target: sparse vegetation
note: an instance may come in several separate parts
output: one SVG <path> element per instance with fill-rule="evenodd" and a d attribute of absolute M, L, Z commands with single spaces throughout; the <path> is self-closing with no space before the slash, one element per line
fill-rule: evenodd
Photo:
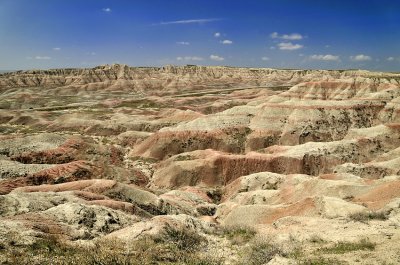
<path fill-rule="evenodd" d="M 234 244 L 239 244 L 237 245 L 243 244 L 248 242 L 256 236 L 257 232 L 254 228 L 243 226 L 232 226 L 228 227 L 223 227 L 222 230 L 222 235 L 228 238 Z"/>
<path fill-rule="evenodd" d="M 318 257 L 307 258 L 299 260 L 297 264 L 300 265 L 341 265 L 348 264 L 335 258 L 326 258 L 318 256 Z"/>
<path fill-rule="evenodd" d="M 357 212 L 349 215 L 349 218 L 352 220 L 360 222 L 366 223 L 371 220 L 386 220 L 388 219 L 388 215 L 386 212 L 380 211 L 366 211 L 364 212 Z"/>
<path fill-rule="evenodd" d="M 192 156 L 188 155 L 179 155 L 175 157 L 174 160 L 175 161 L 183 161 L 192 160 L 193 158 Z"/>
<path fill-rule="evenodd" d="M 154 158 L 149 157 L 145 157 L 136 156 L 128 158 L 133 161 L 136 161 L 144 163 L 153 164 L 151 163 L 156 163 L 158 160 Z"/>
<path fill-rule="evenodd" d="M 216 188 L 214 189 L 208 190 L 206 193 L 209 198 L 211 199 L 214 204 L 219 204 L 222 198 L 222 193 L 223 193 L 221 188 Z"/>
<path fill-rule="evenodd" d="M 309 240 L 311 243 L 315 243 L 315 244 L 319 243 L 323 243 L 326 241 L 319 236 L 317 235 L 312 235 Z"/>
<path fill-rule="evenodd" d="M 221 264 L 221 261 L 215 257 L 200 252 L 198 246 L 202 242 L 203 238 L 193 232 L 183 232 L 187 230 L 169 229 L 166 233 L 156 237 L 145 237 L 137 241 L 131 242 L 127 242 L 116 240 L 108 240 L 98 241 L 93 245 L 88 246 L 82 245 L 73 245 L 64 244 L 60 241 L 54 238 L 42 239 L 29 246 L 23 247 L 16 247 L 0 249 L 0 263 L 10 265 L 18 264 L 49 265 L 68 264 L 91 265 L 110 265 L 163 264 L 215 265 Z"/>
<path fill-rule="evenodd" d="M 194 231 L 187 229 L 179 229 L 171 226 L 167 226 L 164 231 L 161 235 L 155 238 L 155 242 L 168 243 L 174 245 L 177 249 L 188 252 L 193 252 L 199 249 L 202 243 L 207 240 Z"/>
<path fill-rule="evenodd" d="M 160 108 L 164 107 L 164 105 L 160 103 L 153 101 L 145 99 L 138 99 L 136 100 L 127 100 L 122 102 L 118 105 L 115 107 L 118 108 L 124 107 L 131 108 L 144 108 L 142 109 L 151 108 Z"/>
<path fill-rule="evenodd" d="M 146 236 L 136 241 L 130 242 L 115 240 L 101 240 L 89 245 L 81 244 L 70 245 L 53 237 L 42 239 L 29 246 L 21 246 L 15 245 L 11 246 L 3 245 L 0 249 L 0 264 L 45 264 L 80 264 L 84 265 L 103 264 L 129 265 L 138 264 L 169 264 L 212 265 L 222 264 L 224 259 L 214 254 L 207 254 L 207 239 L 194 230 L 183 228 L 177 228 L 173 226 L 167 226 L 163 232 L 155 236 Z M 306 253 L 297 243 L 299 243 L 295 238 L 291 238 L 288 246 L 284 247 L 268 239 L 258 238 L 256 230 L 250 227 L 237 226 L 233 227 L 223 227 L 217 230 L 218 235 L 226 237 L 235 245 L 239 246 L 239 259 L 237 264 L 265 264 L 277 256 L 288 258 L 300 265 L 348 264 L 329 255 L 338 255 L 354 251 L 365 250 L 370 251 L 375 249 L 375 244 L 366 239 L 355 242 L 339 242 L 331 246 L 321 247 L 315 252 Z M 314 243 L 328 245 L 326 241 L 317 236 L 312 236 L 309 241 Z"/>
<path fill-rule="evenodd" d="M 337 243 L 333 246 L 320 249 L 322 252 L 330 254 L 343 254 L 349 252 L 363 250 L 367 250 L 371 251 L 375 250 L 375 248 L 376 244 L 372 242 L 367 239 L 361 239 L 360 241 L 356 242 L 339 242 Z"/>
<path fill-rule="evenodd" d="M 272 260 L 276 255 L 280 255 L 285 256 L 286 254 L 277 245 L 272 243 L 269 240 L 263 239 L 252 240 L 251 245 L 246 248 L 242 254 L 242 258 L 239 264 L 245 264 L 258 265 L 265 264 Z"/>

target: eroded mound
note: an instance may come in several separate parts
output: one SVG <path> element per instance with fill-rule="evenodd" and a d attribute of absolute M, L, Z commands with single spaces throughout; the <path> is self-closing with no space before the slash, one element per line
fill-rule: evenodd
<path fill-rule="evenodd" d="M 113 65 L 86 69 L 64 69 L 17 72 L 0 74 L 0 263 L 14 262 L 27 263 L 24 259 L 16 260 L 10 253 L 32 252 L 31 264 L 44 264 L 50 260 L 94 264 L 91 256 L 78 256 L 85 252 L 96 253 L 98 263 L 107 264 L 110 246 L 103 242 L 114 242 L 115 257 L 129 265 L 134 255 L 123 251 L 129 244 L 137 260 L 145 264 L 169 262 L 183 264 L 198 260 L 207 264 L 245 264 L 260 254 L 265 264 L 294 264 L 399 263 L 400 217 L 400 74 L 359 71 L 286 70 L 195 66 L 151 68 L 138 68 L 121 65 Z"/>

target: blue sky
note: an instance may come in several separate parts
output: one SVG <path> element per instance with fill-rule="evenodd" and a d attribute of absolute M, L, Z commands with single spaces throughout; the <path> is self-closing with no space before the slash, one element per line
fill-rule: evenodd
<path fill-rule="evenodd" d="M 181 65 L 188 64 L 244 66 L 248 67 L 345 69 L 350 68 L 390 71 L 400 71 L 400 0 L 394 0 L 349 0 L 345 1 L 313 0 L 162 0 L 0 0 L 0 70 L 11 70 L 41 68 L 88 67 L 109 63 L 123 63 L 135 66 L 159 66 L 168 64 Z"/>

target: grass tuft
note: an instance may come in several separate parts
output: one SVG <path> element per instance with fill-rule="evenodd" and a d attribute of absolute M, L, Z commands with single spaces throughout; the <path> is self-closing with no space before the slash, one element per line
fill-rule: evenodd
<path fill-rule="evenodd" d="M 200 246 L 203 238 L 194 232 L 183 232 L 187 230 L 169 229 L 166 233 L 156 237 L 152 236 L 148 236 L 132 242 L 127 242 L 119 240 L 99 240 L 93 245 L 79 244 L 71 245 L 54 238 L 41 239 L 29 246 L 4 246 L 4 249 L 0 249 L 0 264 L 12 265 L 17 264 L 44 265 L 64 265 L 68 264 L 85 265 L 132 265 L 165 264 L 212 265 L 219 265 L 223 262 L 216 257 L 200 250 Z"/>
<path fill-rule="evenodd" d="M 371 220 L 386 220 L 388 219 L 388 215 L 386 212 L 380 211 L 369 211 L 363 212 L 365 211 L 361 212 L 357 212 L 349 215 L 348 217 L 352 220 L 360 222 L 366 223 Z"/>
<path fill-rule="evenodd" d="M 287 254 L 282 251 L 282 249 L 275 244 L 272 243 L 267 240 L 257 239 L 259 240 L 253 240 L 250 245 L 246 248 L 242 254 L 242 259 L 240 263 L 241 264 L 257 265 L 266 264 L 273 259 L 277 255 L 284 256 Z"/>
<path fill-rule="evenodd" d="M 245 226 L 228 226 L 222 228 L 222 235 L 228 238 L 234 244 L 240 245 L 248 242 L 254 238 L 258 232 L 253 228 Z"/>
<path fill-rule="evenodd" d="M 367 250 L 371 251 L 375 250 L 375 248 L 376 244 L 371 242 L 367 239 L 361 239 L 360 241 L 356 242 L 339 242 L 334 245 L 334 246 L 321 249 L 323 253 L 334 254 L 343 254 L 349 252 L 357 251 L 362 250 Z"/>
<path fill-rule="evenodd" d="M 207 240 L 196 232 L 192 230 L 173 227 L 171 226 L 167 226 L 162 234 L 155 238 L 156 242 L 169 243 L 175 246 L 179 250 L 189 252 L 193 252 L 199 249 L 202 243 L 203 243 Z"/>
<path fill-rule="evenodd" d="M 336 265 L 347 264 L 335 258 L 334 258 L 314 257 L 312 258 L 310 258 L 299 260 L 297 264 L 300 265 L 331 265 L 335 264 Z"/>

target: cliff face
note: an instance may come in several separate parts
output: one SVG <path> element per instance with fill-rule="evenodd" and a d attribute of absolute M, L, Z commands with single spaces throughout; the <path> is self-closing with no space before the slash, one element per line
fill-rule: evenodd
<path fill-rule="evenodd" d="M 380 79 L 387 80 L 384 82 L 398 83 L 400 78 L 399 74 L 374 73 L 366 71 L 355 71 L 351 70 L 347 71 L 305 70 L 280 70 L 264 68 L 239 68 L 227 67 L 193 66 L 139 67 L 130 67 L 126 65 L 106 65 L 88 69 L 61 69 L 39 70 L 22 71 L 0 74 L 0 89 L 16 87 L 45 87 L 49 88 L 58 87 L 67 87 L 99 89 L 115 89 L 148 90 L 163 88 L 185 89 L 189 86 L 204 86 L 208 87 L 221 85 L 226 86 L 259 86 L 292 85 L 302 82 L 313 80 L 364 77 L 379 81 Z"/>

